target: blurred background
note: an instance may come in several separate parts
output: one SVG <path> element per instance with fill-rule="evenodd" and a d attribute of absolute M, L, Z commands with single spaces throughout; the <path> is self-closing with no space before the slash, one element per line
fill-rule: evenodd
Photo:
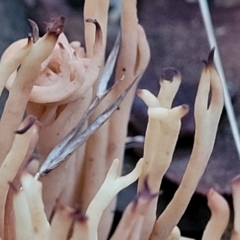
<path fill-rule="evenodd" d="M 159 87 L 159 80 L 163 67 L 176 67 L 182 73 L 182 84 L 173 105 L 186 104 L 190 105 L 190 112 L 183 120 L 183 125 L 172 164 L 164 180 L 159 206 L 160 213 L 172 197 L 181 179 L 191 152 L 194 134 L 193 107 L 198 83 L 203 65 L 201 60 L 206 59 L 210 50 L 198 2 L 194 0 L 138 0 L 138 7 L 139 21 L 145 29 L 151 50 L 151 59 L 148 68 L 139 84 L 139 88 L 146 88 L 157 94 Z M 231 179 L 240 173 L 240 160 L 237 154 L 225 110 L 221 118 L 216 144 L 210 162 L 188 209 L 179 225 L 184 235 L 190 236 L 199 239 L 210 214 L 206 204 L 206 194 L 211 187 L 224 194 L 231 204 Z M 31 18 L 39 24 L 41 32 L 45 32 L 45 23 L 53 17 L 64 15 L 67 20 L 65 32 L 70 41 L 77 40 L 84 44 L 83 31 L 82 0 L 0 0 L 0 20 L 1 24 L 0 45 L 0 54 L 11 43 L 20 38 L 26 37 L 30 29 L 26 18 Z M 240 82 L 240 35 L 239 31 L 240 21 L 240 0 L 212 0 L 208 2 L 218 43 L 222 61 L 233 106 L 239 123 L 240 113 L 240 98 L 239 94 Z M 146 107 L 142 101 L 136 97 L 134 102 L 129 125 L 129 136 L 144 135 L 147 122 Z M 109 10 L 108 54 L 112 46 L 119 29 L 120 6 L 119 1 L 113 1 Z M 126 146 L 126 155 L 124 172 L 128 172 L 142 155 L 143 143 L 132 143 Z M 117 212 L 119 217 L 126 205 L 135 195 L 134 186 L 120 194 Z M 3 99 L 8 94 L 5 92 Z"/>

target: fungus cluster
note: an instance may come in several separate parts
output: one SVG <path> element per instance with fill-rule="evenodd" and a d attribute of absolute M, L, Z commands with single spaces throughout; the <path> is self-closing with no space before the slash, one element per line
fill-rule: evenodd
<path fill-rule="evenodd" d="M 65 21 L 63 17 L 52 20 L 47 26 L 47 32 L 43 37 L 39 37 L 37 24 L 30 20 L 32 31 L 28 38 L 13 43 L 3 54 L 0 66 L 0 92 L 5 86 L 9 91 L 0 124 L 0 238 L 6 240 L 46 239 L 53 240 L 81 239 L 88 240 L 107 239 L 113 218 L 116 194 L 138 179 L 138 191 L 135 198 L 126 209 L 116 230 L 110 239 L 115 240 L 124 239 L 129 240 L 182 239 L 177 225 L 191 198 L 204 171 L 212 151 L 223 106 L 223 96 L 221 82 L 213 66 L 213 50 L 210 54 L 202 73 L 195 103 L 195 118 L 196 130 L 193 149 L 187 168 L 180 185 L 170 204 L 160 216 L 155 216 L 161 181 L 171 162 L 181 125 L 181 119 L 188 111 L 188 105 L 172 107 L 172 103 L 181 82 L 180 73 L 174 69 L 164 69 L 173 73 L 170 79 L 163 77 L 160 81 L 160 90 L 157 98 L 147 90 L 138 90 L 138 96 L 147 104 L 149 120 L 146 135 L 143 156 L 129 175 L 121 176 L 125 140 L 129 115 L 137 84 L 149 61 L 150 53 L 144 31 L 138 23 L 136 8 L 136 0 L 122 0 L 121 35 L 117 40 L 105 64 L 105 54 L 108 8 L 109 2 L 105 0 L 98 1 L 86 0 L 84 9 L 86 52 L 78 41 L 69 43 L 63 32 Z M 220 239 L 229 219 L 229 209 L 225 199 L 213 190 L 209 191 L 208 198 L 212 216 L 203 235 L 203 239 Z M 233 181 L 233 194 L 235 214 L 234 228 L 232 239 L 240 239 L 239 218 L 240 182 L 239 179 Z M 115 82 L 109 89 L 108 84 L 115 65 Z"/>

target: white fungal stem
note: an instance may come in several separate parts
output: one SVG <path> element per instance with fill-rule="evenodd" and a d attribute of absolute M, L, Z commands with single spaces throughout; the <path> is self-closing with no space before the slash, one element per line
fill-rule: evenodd
<path fill-rule="evenodd" d="M 217 240 L 221 239 L 222 235 L 224 232 L 227 226 L 229 220 L 230 214 L 230 210 L 227 201 L 219 194 L 214 190 L 212 189 L 211 188 L 207 196 L 208 200 L 208 205 L 211 211 L 211 217 L 204 231 L 203 235 L 202 240 L 209 240 L 209 239 L 213 240 Z"/>
<path fill-rule="evenodd" d="M 120 161 L 119 159 L 115 159 L 112 164 L 106 177 L 101 187 L 90 204 L 86 212 L 86 216 L 90 219 L 88 220 L 89 232 L 89 240 L 98 240 L 97 231 L 99 222 L 103 212 L 117 194 L 120 191 L 125 188 L 138 179 L 142 171 L 142 160 L 140 160 L 136 166 L 133 171 L 126 175 L 119 178 L 119 171 Z"/>

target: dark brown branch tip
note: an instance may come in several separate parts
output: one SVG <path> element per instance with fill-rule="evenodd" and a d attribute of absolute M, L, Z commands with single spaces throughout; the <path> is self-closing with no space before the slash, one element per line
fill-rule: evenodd
<path fill-rule="evenodd" d="M 133 209 L 135 209 L 140 199 L 145 199 L 146 201 L 150 201 L 156 197 L 159 196 L 160 192 L 155 193 L 151 193 L 151 191 L 148 184 L 148 176 L 146 176 L 144 180 L 142 189 L 139 192 L 134 200 L 133 207 Z"/>
<path fill-rule="evenodd" d="M 88 18 L 85 20 L 87 23 L 91 23 L 95 24 L 96 28 L 97 33 L 98 32 L 101 31 L 101 27 L 98 21 L 97 20 L 97 19 Z"/>
<path fill-rule="evenodd" d="M 80 208 L 76 208 L 73 214 L 73 217 L 74 221 L 77 221 L 81 223 L 86 223 L 88 219 L 87 217 Z"/>
<path fill-rule="evenodd" d="M 208 65 L 208 61 L 203 59 L 199 60 L 205 64 L 206 67 Z"/>
<path fill-rule="evenodd" d="M 27 117 L 27 122 L 26 126 L 25 126 L 21 129 L 15 131 L 16 134 L 23 134 L 29 130 L 34 124 L 36 121 L 37 120 L 35 116 L 30 115 L 30 116 Z"/>
<path fill-rule="evenodd" d="M 28 19 L 28 21 L 32 28 L 32 33 L 33 43 L 35 43 L 39 38 L 39 28 L 37 24 L 37 23 L 30 19 Z"/>
<path fill-rule="evenodd" d="M 178 76 L 179 77 L 181 76 L 180 72 L 175 68 L 171 67 L 166 67 L 168 68 L 164 68 L 162 71 L 161 80 L 164 80 L 173 81 L 174 78 Z"/>
<path fill-rule="evenodd" d="M 53 33 L 57 35 L 59 35 L 63 32 L 65 24 L 65 17 L 62 16 L 54 19 L 50 19 L 52 20 L 48 23 L 46 23 L 47 27 L 47 32 L 49 33 Z"/>
<path fill-rule="evenodd" d="M 93 23 L 95 24 L 98 23 L 97 19 L 88 18 L 84 21 L 88 22 Z"/>
<path fill-rule="evenodd" d="M 102 30 L 100 25 L 98 21 L 96 20 L 98 19 L 87 18 L 85 21 L 88 23 L 93 23 L 95 26 L 95 38 L 94 43 L 93 52 L 94 56 L 100 49 L 98 48 L 102 46 L 103 35 L 102 37 Z"/>
<path fill-rule="evenodd" d="M 60 48 L 60 49 L 64 50 L 65 49 L 63 44 L 60 42 L 58 44 Z"/>
<path fill-rule="evenodd" d="M 38 28 L 38 26 L 36 22 L 30 19 L 28 19 L 28 21 L 31 27 L 36 28 Z"/>
<path fill-rule="evenodd" d="M 208 66 L 212 66 L 213 65 L 214 57 L 215 47 L 213 47 L 209 53 L 208 58 L 207 64 Z"/>
<path fill-rule="evenodd" d="M 207 60 L 203 59 L 201 59 L 201 63 L 202 61 L 205 65 L 205 67 L 212 66 L 213 65 L 214 57 L 215 48 L 213 47 L 209 53 L 208 58 Z"/>
<path fill-rule="evenodd" d="M 15 186 L 13 182 L 9 181 L 8 182 L 8 183 L 10 187 L 13 191 L 13 192 L 17 194 L 19 191 L 19 189 Z"/>
<path fill-rule="evenodd" d="M 144 180 L 143 189 L 139 192 L 139 196 L 142 197 L 152 199 L 158 196 L 159 194 L 159 192 L 155 193 L 151 193 L 151 191 L 148 184 L 148 176 L 146 176 Z"/>

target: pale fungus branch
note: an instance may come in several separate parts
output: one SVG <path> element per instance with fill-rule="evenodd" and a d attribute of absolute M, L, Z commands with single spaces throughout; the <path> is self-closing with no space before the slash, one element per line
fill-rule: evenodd
<path fill-rule="evenodd" d="M 240 209 L 239 205 L 240 199 L 240 176 L 237 176 L 234 180 L 233 178 L 232 185 L 233 202 L 234 212 L 234 223 L 233 230 L 231 238 L 231 240 L 236 240 L 240 238 Z"/>
<path fill-rule="evenodd" d="M 138 96 L 142 98 L 142 100 L 146 103 L 148 107 L 153 109 L 155 108 L 164 107 L 170 108 L 173 100 L 181 82 L 181 77 L 177 70 L 171 69 L 172 72 L 175 73 L 172 77 L 172 79 L 160 79 L 160 85 L 162 86 L 160 90 L 157 99 L 153 94 L 146 90 L 138 90 Z M 158 141 L 161 137 L 159 133 L 160 129 L 160 122 L 150 116 L 146 132 L 146 137 L 144 149 L 144 165 L 143 173 L 139 181 L 139 188 L 140 188 L 143 180 L 148 174 L 150 164 L 154 161 L 155 151 L 159 143 Z M 162 96 L 167 97 L 164 101 Z M 170 69 L 165 69 L 164 72 L 169 70 Z"/>
<path fill-rule="evenodd" d="M 15 220 L 14 225 L 15 223 L 15 228 L 16 240 L 33 239 L 33 232 L 31 215 L 26 198 L 26 197 L 23 191 L 17 191 L 14 196 L 13 201 L 13 206 L 14 210 Z M 24 232 L 23 230 L 24 228 Z"/>
<path fill-rule="evenodd" d="M 159 120 L 159 126 L 160 126 L 158 134 L 159 134 L 159 138 L 157 142 L 157 146 L 162 146 L 155 149 L 155 154 L 152 160 L 149 165 L 148 171 L 149 177 L 149 186 L 153 191 L 157 191 L 160 187 L 162 178 L 166 172 L 169 167 L 171 162 L 178 137 L 180 129 L 181 123 L 181 119 L 188 111 L 188 107 L 184 105 L 169 110 L 162 108 L 149 108 L 148 113 L 150 118 Z M 148 216 L 152 219 L 152 227 L 149 222 L 147 227 L 149 232 L 144 235 L 145 239 L 150 232 L 152 228 L 155 221 L 157 205 L 156 199 L 152 204 L 151 208 L 146 215 L 146 220 Z M 152 216 L 150 217 L 150 213 Z"/>
<path fill-rule="evenodd" d="M 105 49 L 106 42 L 107 24 L 108 16 L 109 0 L 101 0 L 97 2 L 93 0 L 89 0 L 85 2 L 84 7 L 84 15 L 85 19 L 89 19 L 89 18 L 93 19 L 97 19 L 103 30 L 103 44 L 104 48 L 102 49 Z M 86 49 L 87 57 L 91 57 L 93 54 L 93 46 L 95 35 L 95 33 L 94 26 L 86 26 L 86 22 L 85 25 L 84 37 L 85 35 Z M 102 58 L 104 57 L 104 52 L 101 52 Z"/>
<path fill-rule="evenodd" d="M 74 221 L 72 237 L 71 236 L 70 240 L 78 240 L 80 235 L 82 239 L 88 240 L 92 239 L 90 238 L 91 234 L 90 235 L 91 231 L 89 228 L 88 221 L 88 217 L 85 216 L 81 211 L 77 210 L 76 211 L 74 215 Z"/>
<path fill-rule="evenodd" d="M 148 184 L 148 182 L 147 177 L 144 182 L 143 189 L 141 189 L 136 197 L 127 207 L 115 232 L 111 238 L 111 240 L 132 239 L 140 239 L 141 230 L 144 218 L 144 216 L 148 210 L 151 201 L 158 196 L 158 193 L 155 194 L 151 193 Z"/>
<path fill-rule="evenodd" d="M 179 71 L 177 69 L 173 68 L 165 68 L 164 70 L 163 68 L 163 73 L 161 78 L 160 81 L 160 89 L 159 93 L 157 97 L 162 107 L 169 109 L 171 108 L 172 104 L 172 103 L 181 83 L 181 75 Z"/>
<path fill-rule="evenodd" d="M 63 204 L 58 202 L 56 205 L 56 209 L 55 209 L 53 217 L 51 223 L 51 228 L 47 240 L 65 240 L 68 238 L 72 225 L 73 221 L 73 217 L 72 217 L 75 211 L 75 210 Z"/>
<path fill-rule="evenodd" d="M 11 133 L 12 129 L 17 129 L 21 122 L 31 93 L 36 77 L 40 70 L 41 64 L 51 53 L 57 41 L 58 37 L 61 32 L 62 28 L 62 18 L 58 19 L 44 36 L 44 37 L 38 40 L 35 44 L 31 45 L 31 49 L 25 58 L 22 59 L 21 66 L 17 73 L 16 78 L 12 86 L 7 100 L 5 106 L 1 120 L 0 129 L 0 136 L 1 134 L 0 143 L 2 149 L 0 153 L 0 159 L 4 159 L 11 147 L 15 134 Z M 28 70 L 31 69 L 31 71 Z"/>
<path fill-rule="evenodd" d="M 171 233 L 168 237 L 167 240 L 177 240 L 181 239 L 180 236 L 181 238 L 181 233 L 179 228 L 176 226 L 175 226 Z"/>
<path fill-rule="evenodd" d="M 25 129 L 34 119 L 32 116 L 28 116 L 23 122 L 20 126 L 19 130 L 17 132 L 21 131 L 21 134 L 24 128 L 26 133 L 20 135 L 20 134 L 15 135 L 15 138 L 11 149 L 0 167 L 0 190 L 1 188 L 0 195 L 0 233 L 3 237 L 4 228 L 3 230 L 4 225 L 5 207 L 9 190 L 9 182 L 13 182 L 15 177 L 16 177 L 19 170 L 23 166 L 25 161 L 30 157 L 38 139 L 38 135 L 39 127 L 37 123 L 31 126 L 30 129 Z"/>
<path fill-rule="evenodd" d="M 30 213 L 31 217 L 31 220 L 33 231 L 39 239 L 46 239 L 47 237 L 50 226 L 48 221 L 44 212 L 44 206 L 42 200 L 42 184 L 38 181 L 31 175 L 26 173 L 23 173 L 21 177 L 22 190 L 26 198 Z"/>
<path fill-rule="evenodd" d="M 132 183 L 137 180 L 141 173 L 142 169 L 142 161 L 140 160 L 133 171 L 126 175 L 119 178 L 119 173 L 120 161 L 119 159 L 115 159 L 112 164 L 104 181 L 101 187 L 89 205 L 87 209 L 86 214 L 89 218 L 88 222 L 90 239 L 97 239 L 97 228 L 101 217 L 103 212 L 117 194 L 120 191 L 125 188 Z"/>
<path fill-rule="evenodd" d="M 132 102 L 134 97 L 136 86 L 142 74 L 147 66 L 150 56 L 149 48 L 144 31 L 138 23 L 136 7 L 136 0 L 122 0 L 122 6 L 121 31 L 121 43 L 116 68 L 115 82 L 124 77 L 124 78 L 111 92 L 98 107 L 91 116 L 90 121 L 93 121 L 100 112 L 102 112 L 104 105 L 115 101 L 128 86 L 132 84 L 136 78 L 136 81 L 118 109 L 113 114 L 109 120 L 97 131 L 94 134 L 87 143 L 83 171 L 83 186 L 81 190 L 81 196 L 85 196 L 80 201 L 84 210 L 85 210 L 101 185 L 112 162 L 116 158 L 120 159 L 122 167 L 125 139 L 127 132 L 127 126 Z M 105 212 L 100 224 L 102 229 L 107 229 L 111 224 L 115 207 L 115 201 L 113 201 L 111 205 Z M 103 239 L 107 237 L 107 233 L 103 236 L 98 237 Z M 99 159 L 100 155 L 102 160 Z"/>
<path fill-rule="evenodd" d="M 153 191 L 157 191 L 160 187 L 162 178 L 170 165 L 181 125 L 181 119 L 188 111 L 188 107 L 185 105 L 171 109 L 169 109 L 180 85 L 181 80 L 180 75 L 176 69 L 165 69 L 164 72 L 170 70 L 173 74 L 169 80 L 161 79 L 160 84 L 162 86 L 157 98 L 147 91 L 140 91 L 139 95 L 149 107 L 148 111 L 149 119 L 146 135 L 143 160 L 144 158 L 144 167 L 143 172 L 139 180 L 138 189 L 141 189 L 144 177 L 148 176 L 149 180 L 149 186 Z M 151 206 L 145 218 L 145 223 L 142 232 L 141 239 L 147 239 L 151 233 L 156 217 L 157 199 L 151 203 Z"/>
<path fill-rule="evenodd" d="M 0 82 L 0 96 L 2 93 L 2 91 L 4 88 L 8 79 L 13 72 L 19 67 L 25 57 L 27 56 L 31 49 L 32 45 L 32 41 L 30 37 L 29 37 L 26 42 L 25 46 L 24 46 L 19 50 L 14 55 L 10 53 L 9 60 L 8 58 L 6 62 L 1 61 L 0 68 L 1 81 Z M 4 55 L 3 53 L 2 59 L 4 59 Z"/>
<path fill-rule="evenodd" d="M 150 240 L 161 239 L 166 239 L 174 227 L 178 223 L 188 204 L 192 195 L 193 194 L 209 160 L 215 140 L 217 128 L 220 117 L 223 107 L 223 95 L 221 82 L 212 65 L 213 52 L 211 52 L 207 65 L 203 69 L 195 102 L 195 119 L 196 129 L 192 153 L 181 183 L 172 200 L 158 219 L 155 225 Z M 209 108 L 208 103 L 210 87 L 212 93 Z"/>
<path fill-rule="evenodd" d="M 221 239 L 221 237 L 223 234 L 226 228 L 229 221 L 230 215 L 230 210 L 227 202 L 222 196 L 212 189 L 211 188 L 207 195 L 208 201 L 208 205 L 211 211 L 211 217 L 204 231 L 203 235 L 202 240 L 206 240 L 210 239 L 215 240 Z"/>

